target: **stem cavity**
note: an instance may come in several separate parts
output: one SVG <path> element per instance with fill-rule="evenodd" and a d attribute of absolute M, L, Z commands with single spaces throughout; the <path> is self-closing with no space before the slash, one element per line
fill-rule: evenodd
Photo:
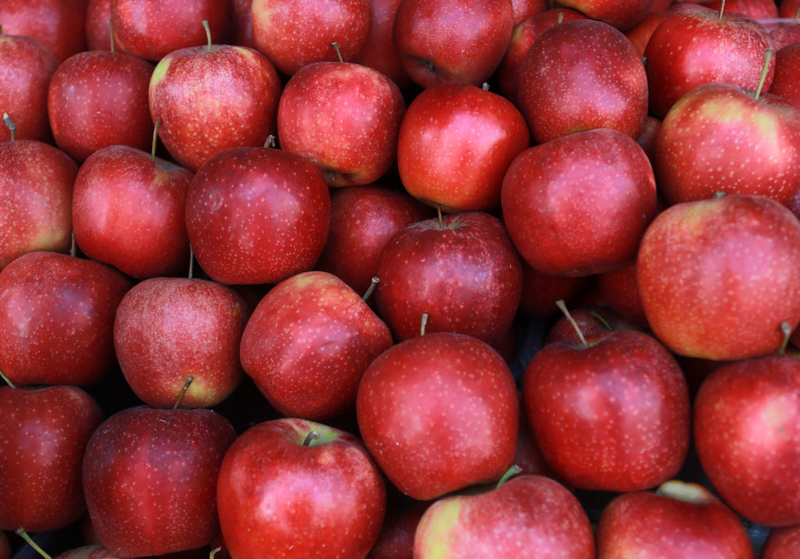
<path fill-rule="evenodd" d="M 376 276 L 371 279 L 371 283 L 367 290 L 362 297 L 362 300 L 366 302 L 376 288 L 380 281 L 379 277 Z"/>

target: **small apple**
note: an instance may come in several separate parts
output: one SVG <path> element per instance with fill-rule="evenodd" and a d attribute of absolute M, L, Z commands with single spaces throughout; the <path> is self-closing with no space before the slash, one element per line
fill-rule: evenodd
<path fill-rule="evenodd" d="M 762 549 L 761 559 L 793 559 L 800 556 L 800 526 L 792 526 L 772 529 L 767 538 Z"/>

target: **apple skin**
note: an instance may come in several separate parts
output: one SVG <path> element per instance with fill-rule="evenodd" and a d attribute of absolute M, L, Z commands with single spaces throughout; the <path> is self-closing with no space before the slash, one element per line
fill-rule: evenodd
<path fill-rule="evenodd" d="M 428 502 L 416 502 L 400 506 L 388 506 L 382 527 L 377 539 L 366 559 L 413 559 L 413 549 L 415 533 L 420 520 L 428 507 Z"/>
<path fill-rule="evenodd" d="M 800 526 L 774 528 L 768 536 L 762 549 L 761 559 L 794 559 L 800 555 Z"/>
<path fill-rule="evenodd" d="M 12 557 L 10 546 L 8 539 L 4 531 L 0 531 L 0 559 L 11 559 Z"/>
<path fill-rule="evenodd" d="M 793 104 L 796 108 L 800 109 L 800 82 L 796 79 L 798 70 L 800 67 L 800 44 L 795 43 L 787 46 L 777 51 L 775 56 L 776 60 L 775 75 L 769 91 L 773 94 L 781 97 Z"/>
<path fill-rule="evenodd" d="M 88 0 L 86 10 L 85 27 L 87 50 L 94 51 L 99 50 L 110 51 L 111 47 L 111 27 L 109 23 L 111 19 L 111 0 Z"/>
<path fill-rule="evenodd" d="M 725 11 L 721 20 L 717 12 L 708 10 L 686 10 L 671 15 L 654 31 L 643 54 L 647 60 L 646 69 L 649 88 L 650 115 L 663 119 L 673 104 L 685 94 L 701 84 L 718 81 L 734 84 L 749 90 L 757 89 L 767 49 L 771 47 L 771 42 L 766 31 L 754 20 L 745 15 Z M 774 56 L 770 61 L 763 91 L 768 91 L 774 74 L 775 65 Z"/>
<path fill-rule="evenodd" d="M 241 559 L 258 559 L 281 556 L 332 558 L 364 558 L 379 535 L 386 508 L 386 492 L 383 478 L 361 442 L 351 434 L 321 424 L 294 418 L 285 418 L 261 423 L 244 432 L 232 445 L 223 461 L 217 486 L 219 517 L 223 535 L 231 556 Z M 320 437 L 304 447 L 303 442 L 314 431 Z"/>
<path fill-rule="evenodd" d="M 83 483 L 88 510 L 98 538 L 109 551 L 122 558 L 156 555 L 197 548 L 209 544 L 219 531 L 216 506 L 216 483 L 223 457 L 236 436 L 233 428 L 224 417 L 210 410 L 160 409 L 137 406 L 117 412 L 99 426 L 87 444 L 83 465 Z"/>
<path fill-rule="evenodd" d="M 519 106 L 529 125 L 532 136 L 536 142 L 543 143 L 568 134 L 598 128 L 612 128 L 635 138 L 640 134 L 647 114 L 648 100 L 647 76 L 640 57 L 631 43 L 621 32 L 606 23 L 588 20 L 566 21 L 548 28 L 534 41 L 519 68 Z"/>
<path fill-rule="evenodd" d="M 111 0 L 111 18 L 117 44 L 123 51 L 146 60 L 157 62 L 173 51 L 207 43 L 206 33 L 201 21 L 208 20 L 212 42 L 219 44 L 227 42 L 231 32 L 232 13 L 231 0 L 162 0 L 155 2 L 148 0 Z"/>
<path fill-rule="evenodd" d="M 16 258 L 31 251 L 68 251 L 71 244 L 72 220 L 72 191 L 78 168 L 77 164 L 63 152 L 48 144 L 33 140 L 0 141 L 0 243 L 0 272 Z"/>
<path fill-rule="evenodd" d="M 642 239 L 637 261 L 638 283 L 648 323 L 659 340 L 679 355 L 717 360 L 735 360 L 762 356 L 778 350 L 783 340 L 780 324 L 786 320 L 793 330 L 800 320 L 800 276 L 793 271 L 800 267 L 800 222 L 786 207 L 765 197 L 733 194 L 717 199 L 688 202 L 671 206 L 655 219 Z"/>
<path fill-rule="evenodd" d="M 578 307 L 571 310 L 570 314 L 580 330 L 584 337 L 596 336 L 617 330 L 635 330 L 646 333 L 643 327 L 628 320 L 608 306 L 592 305 Z M 561 316 L 548 331 L 543 343 L 547 345 L 557 342 L 567 343 L 576 346 L 581 345 L 580 337 L 571 322 L 565 316 Z"/>
<path fill-rule="evenodd" d="M 499 208 L 502 179 L 513 159 L 530 145 L 529 131 L 523 116 L 513 104 L 502 96 L 464 82 L 446 82 L 429 87 L 413 99 L 400 126 L 396 155 L 400 177 L 405 190 L 414 197 L 434 207 L 441 204 L 443 211 L 490 211 Z"/>
<path fill-rule="evenodd" d="M 623 559 L 633 557 L 658 557 L 664 559 L 681 559 L 687 557 L 695 559 L 715 559 L 723 557 L 731 559 L 753 559 L 753 551 L 747 532 L 738 517 L 706 488 L 696 484 L 677 481 L 668 481 L 660 486 L 657 492 L 641 492 L 629 493 L 616 497 L 605 507 L 598 523 L 596 532 L 598 559 Z"/>
<path fill-rule="evenodd" d="M 0 273 L 0 337 L 5 341 L 0 347 L 0 369 L 16 384 L 65 384 L 86 385 L 95 383 L 105 376 L 115 365 L 113 345 L 113 320 L 118 303 L 131 286 L 129 279 L 111 267 L 96 262 L 62 254 L 41 251 L 25 254 L 15 260 Z"/>
<path fill-rule="evenodd" d="M 195 172 L 214 155 L 226 149 L 238 147 L 263 146 L 268 136 L 275 133 L 277 109 L 281 86 L 279 77 L 270 61 L 256 50 L 245 47 L 222 45 L 183 48 L 170 53 L 160 60 L 153 73 L 149 85 L 149 105 L 152 122 L 161 121 L 159 135 L 164 145 L 178 164 Z"/>
<path fill-rule="evenodd" d="M 239 148 L 224 151 L 211 159 L 194 177 L 186 200 L 186 223 L 190 241 L 199 265 L 213 280 L 227 284 L 248 284 L 277 283 L 295 274 L 312 268 L 323 250 L 330 222 L 330 193 L 320 170 L 311 162 L 299 156 L 279 150 L 264 148 Z"/>
<path fill-rule="evenodd" d="M 521 297 L 522 275 L 521 262 L 500 220 L 484 212 L 467 212 L 447 216 L 441 223 L 435 218 L 409 225 L 394 235 L 385 246 L 378 261 L 377 274 L 381 281 L 376 290 L 376 302 L 379 314 L 389 326 L 396 340 L 403 340 L 419 335 L 422 313 L 428 313 L 427 332 L 446 331 L 467 334 L 497 347 L 510 330 Z"/>
<path fill-rule="evenodd" d="M 537 271 L 528 264 L 523 261 L 523 283 L 519 311 L 527 317 L 544 317 L 559 312 L 556 302 L 562 299 L 568 304 L 588 288 L 591 281 L 592 276 L 567 277 L 547 275 Z"/>
<path fill-rule="evenodd" d="M 779 97 L 765 92 L 755 99 L 752 92 L 732 84 L 714 82 L 700 85 L 680 98 L 666 115 L 657 138 L 654 167 L 659 192 L 668 204 L 711 198 L 718 190 L 729 194 L 756 194 L 766 196 L 785 205 L 800 188 L 800 109 Z M 713 149 L 704 149 L 699 153 L 700 146 L 714 146 Z"/>
<path fill-rule="evenodd" d="M 559 5 L 574 9 L 594 20 L 599 20 L 623 31 L 627 30 L 641 22 L 650 10 L 654 0 L 558 0 Z"/>
<path fill-rule="evenodd" d="M 656 186 L 650 162 L 642 149 L 633 139 L 619 131 L 608 129 L 597 129 L 568 135 L 524 151 L 514 160 L 504 178 L 501 195 L 504 221 L 514 245 L 527 263 L 540 272 L 552 275 L 578 276 L 599 273 L 623 266 L 634 260 L 642 235 L 656 213 Z"/>
<path fill-rule="evenodd" d="M 4 33 L 11 35 L 31 36 L 45 44 L 61 62 L 86 49 L 85 36 L 85 24 L 86 0 L 38 0 L 34 2 L 23 0 L 4 0 L 0 5 L 0 18 Z"/>
<path fill-rule="evenodd" d="M 231 44 L 256 49 L 255 41 L 253 36 L 252 23 L 252 0 L 231 0 L 233 12 L 233 28 Z"/>
<path fill-rule="evenodd" d="M 256 47 L 267 56 L 279 71 L 286 75 L 291 76 L 304 66 L 316 62 L 335 61 L 340 58 L 331 43 L 337 42 L 342 61 L 351 62 L 357 58 L 366 44 L 372 18 L 371 0 L 333 0 L 309 3 L 302 0 L 253 0 L 251 13 L 253 34 Z"/>
<path fill-rule="evenodd" d="M 377 272 L 377 266 L 381 251 L 394 234 L 409 225 L 432 217 L 433 210 L 405 193 L 378 184 L 337 188 L 331 190 L 331 222 L 326 243 L 315 269 L 335 274 L 361 295 L 365 294 Z"/>
<path fill-rule="evenodd" d="M 153 133 L 148 106 L 148 87 L 154 67 L 149 62 L 123 53 L 113 53 L 105 51 L 89 51 L 76 54 L 63 62 L 56 71 L 49 85 L 47 109 L 52 132 L 57 146 L 80 163 L 94 152 L 103 147 L 114 145 L 126 145 L 143 150 L 149 150 Z"/>
<path fill-rule="evenodd" d="M 16 127 L 16 139 L 48 141 L 51 137 L 47 112 L 47 92 L 52 77 L 61 62 L 44 43 L 31 37 L 4 34 L 0 31 L 0 105 L 2 113 L 8 113 Z M 0 129 L 0 142 L 11 140 L 11 133 L 4 124 Z"/>
<path fill-rule="evenodd" d="M 355 62 L 375 69 L 390 78 L 402 91 L 406 91 L 412 86 L 413 82 L 406 72 L 395 51 L 392 34 L 395 16 L 400 0 L 371 0 L 372 8 L 372 18 L 369 32 L 365 44 Z"/>
<path fill-rule="evenodd" d="M 630 40 L 639 55 L 643 56 L 650 38 L 655 30 L 671 13 L 666 11 L 650 11 L 642 21 L 625 32 L 626 37 Z"/>
<path fill-rule="evenodd" d="M 541 476 L 524 475 L 511 479 L 495 489 L 476 495 L 449 496 L 433 503 L 424 514 L 417 529 L 414 544 L 414 559 L 453 559 L 467 557 L 478 559 L 519 559 L 531 557 L 532 549 L 538 559 L 595 559 L 595 545 L 590 522 L 578 499 L 557 482 Z"/>
<path fill-rule="evenodd" d="M 166 408 L 174 405 L 188 376 L 192 374 L 193 380 L 181 403 L 184 408 L 211 407 L 220 403 L 234 391 L 243 377 L 243 371 L 239 359 L 239 345 L 250 312 L 240 296 L 230 288 L 207 280 L 192 278 L 151 278 L 136 285 L 123 297 L 117 309 L 114 325 L 114 347 L 124 377 L 136 395 L 149 406 Z"/>
<path fill-rule="evenodd" d="M 694 405 L 694 441 L 702 467 L 714 488 L 728 505 L 748 520 L 765 526 L 780 527 L 800 524 L 800 453 L 797 442 L 800 438 L 800 405 L 796 396 L 800 388 L 800 359 L 787 356 L 772 356 L 764 358 L 740 361 L 715 370 L 700 387 Z"/>
<path fill-rule="evenodd" d="M 511 371 L 500 355 L 484 342 L 463 334 L 440 332 L 430 333 L 398 343 L 380 355 L 367 367 L 358 389 L 356 414 L 360 431 L 366 447 L 388 479 L 401 491 L 414 499 L 427 500 L 476 484 L 496 482 L 511 464 L 515 453 L 519 416 L 518 395 Z"/>
<path fill-rule="evenodd" d="M 779 11 L 775 0 L 727 0 L 724 4 L 724 12 L 734 12 L 746 15 L 756 20 L 769 20 L 779 18 Z M 710 2 L 704 3 L 709 9 L 719 11 L 722 7 L 724 3 L 720 0 L 713 0 Z M 763 24 L 765 28 L 769 29 L 769 25 Z M 795 13 L 790 16 L 794 17 Z"/>
<path fill-rule="evenodd" d="M 36 388 L 14 388 L 3 386 L 0 390 L 0 409 L 4 418 L 0 425 L 0 453 L 4 457 L 0 464 L 0 530 L 15 530 L 21 526 L 29 533 L 63 528 L 75 522 L 86 510 L 81 482 L 83 454 L 91 435 L 104 419 L 98 404 L 82 389 L 72 386 L 55 386 Z"/>
<path fill-rule="evenodd" d="M 647 319 L 638 286 L 638 275 L 636 262 L 625 267 L 598 275 L 597 284 L 603 298 L 609 306 L 622 315 L 643 326 L 647 326 Z"/>
<path fill-rule="evenodd" d="M 366 185 L 378 180 L 395 162 L 398 131 L 405 109 L 402 93 L 392 80 L 376 70 L 359 64 L 339 62 L 319 62 L 305 65 L 289 79 L 280 98 L 277 114 L 277 127 L 282 149 L 309 159 L 322 169 L 327 183 L 331 186 Z"/>
<path fill-rule="evenodd" d="M 528 364 L 523 378 L 522 391 L 527 418 L 548 466 L 569 484 L 581 489 L 627 492 L 654 487 L 676 475 L 683 463 L 689 447 L 690 427 L 690 402 L 685 378 L 675 358 L 651 336 L 632 330 L 615 330 L 587 337 L 588 347 L 566 340 L 545 345 Z"/>
<path fill-rule="evenodd" d="M 414 82 L 424 88 L 445 81 L 462 81 L 481 86 L 497 68 L 510 41 L 514 24 L 514 16 L 511 0 L 489 0 L 478 3 L 467 0 L 401 0 L 396 12 L 393 29 L 393 39 L 397 55 L 406 71 Z"/>
<path fill-rule="evenodd" d="M 273 406 L 284 415 L 319 421 L 330 419 L 353 410 L 360 380 L 367 366 L 393 343 L 389 328 L 350 287 L 337 277 L 325 272 L 313 271 L 295 275 L 283 281 L 268 292 L 255 309 L 244 331 L 241 342 L 241 362 L 245 370 Z"/>
<path fill-rule="evenodd" d="M 89 258 L 112 265 L 124 273 L 137 278 L 176 275 L 187 271 L 190 255 L 189 243 L 185 222 L 185 200 L 193 175 L 187 170 L 159 158 L 153 161 L 149 153 L 126 146 L 110 146 L 93 153 L 81 166 L 75 179 L 72 202 L 72 217 L 76 243 Z"/>

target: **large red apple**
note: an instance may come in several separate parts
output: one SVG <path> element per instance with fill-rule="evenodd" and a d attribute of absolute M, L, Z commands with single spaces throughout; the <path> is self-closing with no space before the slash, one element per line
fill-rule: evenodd
<path fill-rule="evenodd" d="M 639 288 L 648 322 L 656 336 L 673 351 L 681 355 L 718 360 L 731 360 L 762 356 L 777 350 L 783 341 L 781 323 L 787 321 L 793 330 L 800 321 L 800 276 L 796 272 L 800 267 L 800 222 L 786 207 L 765 197 L 748 195 L 729 195 L 722 198 L 677 204 L 662 212 L 653 222 L 642 239 L 637 262 Z"/>
<path fill-rule="evenodd" d="M 371 0 L 372 8 L 372 17 L 369 34 L 360 54 L 354 62 L 374 68 L 394 81 L 401 90 L 407 90 L 412 85 L 412 81 L 406 72 L 395 51 L 392 33 L 396 11 L 401 0 Z"/>
<path fill-rule="evenodd" d="M 62 62 L 71 56 L 85 50 L 85 26 L 86 0 L 38 0 L 34 2 L 26 0 L 4 0 L 0 5 L 0 21 L 5 33 L 12 35 L 30 36 L 44 43 L 56 56 Z"/>
<path fill-rule="evenodd" d="M 511 464 L 515 453 L 519 407 L 516 387 L 509 368 L 499 354 L 484 342 L 462 334 L 439 332 L 416 337 L 392 346 L 371 363 L 364 374 L 357 394 L 357 417 L 360 431 L 367 448 L 389 480 L 402 492 L 415 499 L 428 500 L 471 485 L 497 481 Z"/>
<path fill-rule="evenodd" d="M 384 481 L 362 443 L 351 434 L 320 424 L 298 419 L 279 419 L 261 423 L 247 430 L 236 440 L 227 453 L 221 467 L 217 487 L 219 518 L 225 542 L 232 556 L 238 559 L 262 559 L 266 557 L 313 557 L 324 559 L 365 557 L 378 536 L 385 512 L 386 496 Z"/>

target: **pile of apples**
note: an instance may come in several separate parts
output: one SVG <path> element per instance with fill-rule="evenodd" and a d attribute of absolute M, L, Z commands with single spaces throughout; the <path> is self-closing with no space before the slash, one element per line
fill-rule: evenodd
<path fill-rule="evenodd" d="M 799 0 L 734 0 L 696 4 L 666 0 L 94 0 L 2 0 L 0 11 L 0 369 L 7 386 L 0 387 L 0 559 L 22 556 L 48 533 L 62 534 L 45 550 L 63 559 L 148 557 L 313 558 L 800 558 L 800 5 Z"/>

